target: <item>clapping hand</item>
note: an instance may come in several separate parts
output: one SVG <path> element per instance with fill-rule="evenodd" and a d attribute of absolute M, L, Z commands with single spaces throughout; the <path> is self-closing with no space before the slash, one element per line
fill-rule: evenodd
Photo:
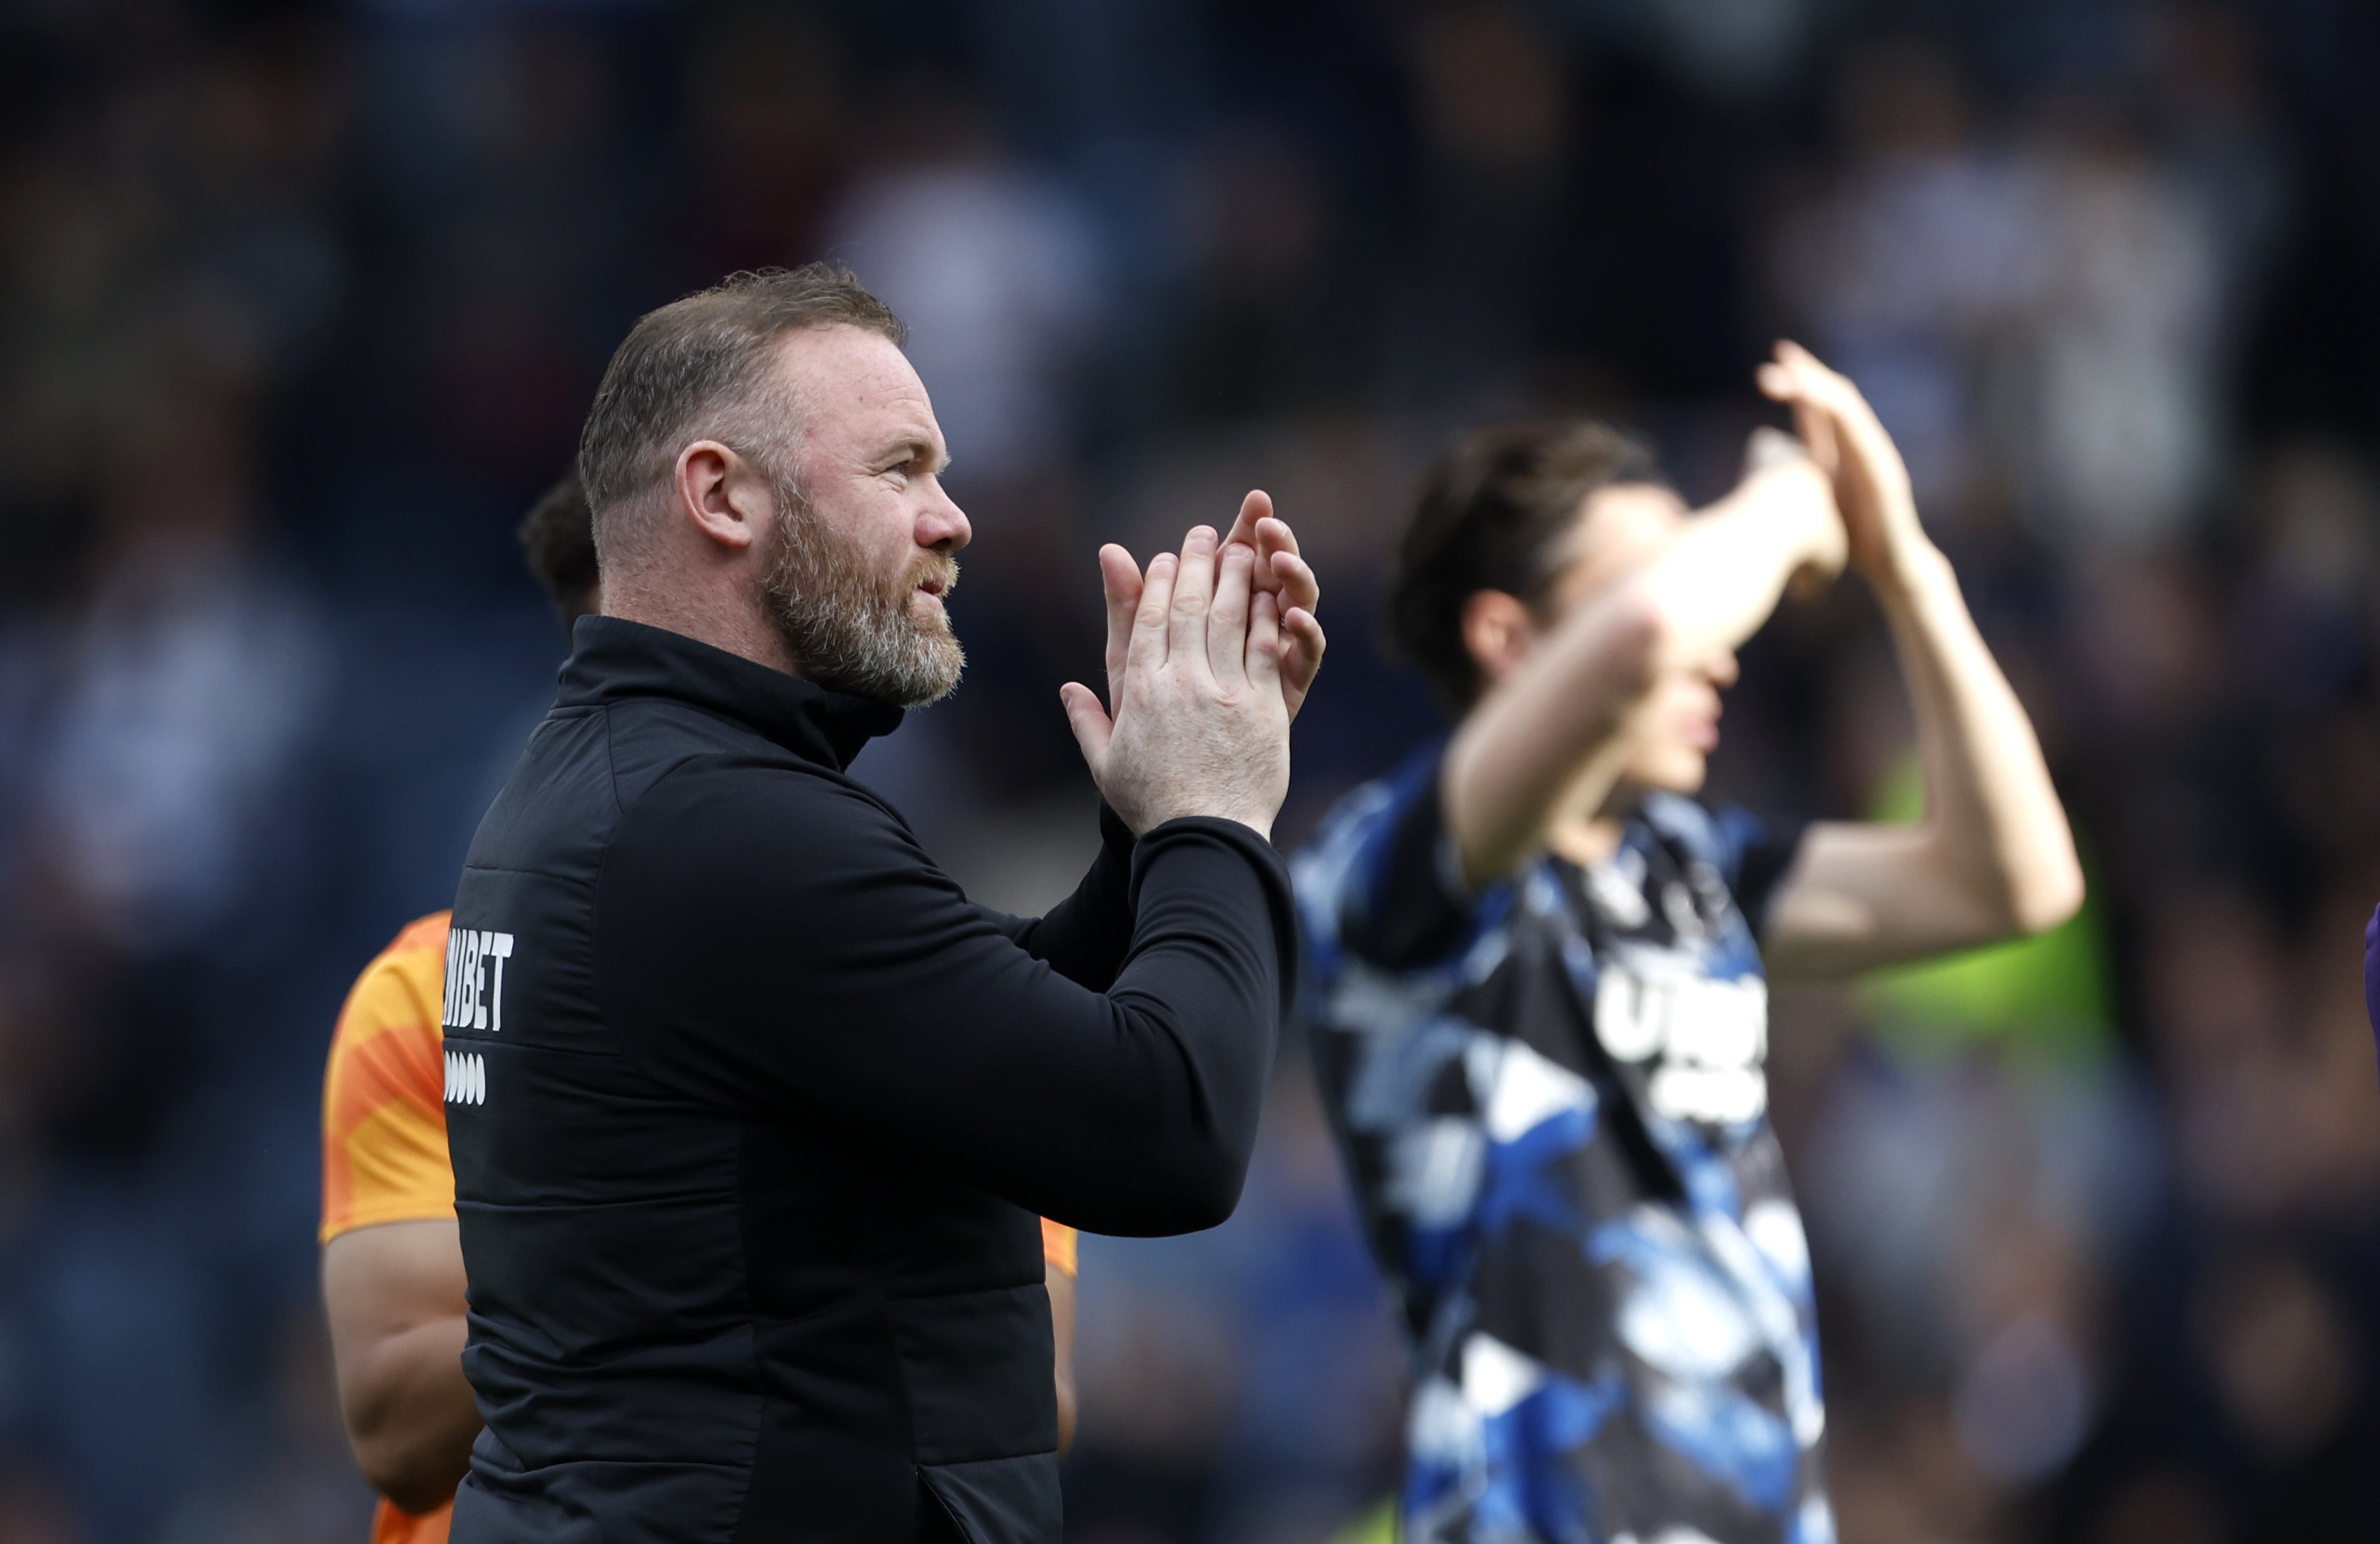
<path fill-rule="evenodd" d="M 1252 589 L 1274 596 L 1284 649 L 1281 673 L 1282 692 L 1290 718 L 1295 719 L 1319 669 L 1328 641 L 1318 618 L 1319 593 L 1317 577 L 1302 556 L 1292 527 L 1273 514 L 1273 504 L 1267 492 L 1254 490 L 1245 496 L 1236 520 L 1222 540 L 1222 547 L 1242 546 L 1253 553 Z M 1108 622 L 1106 664 L 1111 699 L 1123 668 L 1126 647 L 1147 577 L 1128 552 L 1119 545 L 1108 544 L 1099 553 Z"/>
<path fill-rule="evenodd" d="M 1240 511 L 1224 542 L 1247 544 L 1256 551 L 1255 588 L 1276 595 L 1284 646 L 1281 678 L 1289 712 L 1293 721 L 1320 667 L 1327 640 L 1318 618 L 1319 594 L 1318 578 L 1302 556 L 1292 527 L 1274 515 L 1269 494 L 1254 490 L 1245 496 Z"/>
<path fill-rule="evenodd" d="M 1172 819 L 1200 815 L 1236 820 L 1267 835 L 1287 788 L 1289 710 L 1285 662 L 1293 644 L 1281 623 L 1281 590 L 1257 585 L 1257 547 L 1245 542 L 1220 541 L 1212 528 L 1200 526 L 1186 534 L 1180 554 L 1160 553 L 1143 575 L 1122 547 L 1107 546 L 1099 553 L 1110 611 L 1109 710 L 1081 683 L 1066 683 L 1061 697 L 1091 773 L 1105 800 L 1137 835 Z M 1313 583 L 1292 546 L 1278 578 Z M 1252 493 L 1242 518 L 1252 527 L 1264 523 L 1248 511 L 1263 495 Z M 1315 626 L 1313 657 L 1318 663 L 1320 633 Z"/>

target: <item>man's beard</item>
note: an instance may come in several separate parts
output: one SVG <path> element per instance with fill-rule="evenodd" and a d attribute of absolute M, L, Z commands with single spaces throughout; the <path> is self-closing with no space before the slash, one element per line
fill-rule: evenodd
<path fill-rule="evenodd" d="M 848 545 L 812 517 L 797 490 L 781 480 L 777 489 L 776 554 L 761 582 L 761 598 L 805 678 L 833 690 L 904 708 L 920 707 L 948 695 L 959 682 L 965 653 L 940 610 L 927 619 L 917 616 L 913 604 L 918 584 L 939 578 L 945 596 L 955 587 L 958 565 L 945 553 L 927 553 L 893 582 L 871 577 Z"/>

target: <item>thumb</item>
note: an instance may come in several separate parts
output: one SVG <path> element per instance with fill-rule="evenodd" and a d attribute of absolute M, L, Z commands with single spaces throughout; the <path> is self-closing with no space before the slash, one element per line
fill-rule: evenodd
<path fill-rule="evenodd" d="M 1061 687 L 1062 701 L 1073 732 L 1096 784 L 1102 779 L 1113 726 L 1096 694 L 1079 683 L 1069 682 Z"/>
<path fill-rule="evenodd" d="M 1099 556 L 1107 615 L 1106 663 L 1109 692 L 1112 695 L 1120 682 L 1143 587 L 1143 573 L 1127 550 L 1111 542 L 1099 550 Z"/>

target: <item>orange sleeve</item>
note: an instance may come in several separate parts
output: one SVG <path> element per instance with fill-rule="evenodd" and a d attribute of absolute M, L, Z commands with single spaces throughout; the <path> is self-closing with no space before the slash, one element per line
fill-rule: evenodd
<path fill-rule="evenodd" d="M 453 1505 L 451 1500 L 431 1513 L 417 1515 L 405 1513 L 382 1497 L 375 1509 L 370 1544 L 448 1544 Z"/>
<path fill-rule="evenodd" d="M 441 1017 L 449 913 L 437 913 L 410 924 L 362 973 L 346 1000 L 335 1028 L 325 1076 L 322 1115 L 323 1176 L 322 1243 L 351 1229 L 392 1222 L 454 1218 L 454 1184 L 443 1116 L 444 1070 Z"/>
<path fill-rule="evenodd" d="M 1040 1221 L 1045 1260 L 1049 1266 L 1071 1277 L 1078 1275 L 1078 1234 L 1076 1230 L 1044 1218 Z"/>

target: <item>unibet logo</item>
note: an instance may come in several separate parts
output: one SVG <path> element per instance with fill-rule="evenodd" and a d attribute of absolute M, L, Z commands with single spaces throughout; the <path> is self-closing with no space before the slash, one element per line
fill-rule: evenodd
<path fill-rule="evenodd" d="M 445 1073 L 444 1102 L 478 1105 L 484 1104 L 486 1098 L 486 1074 L 484 1057 L 480 1053 L 452 1051 L 444 1052 Z"/>
<path fill-rule="evenodd" d="M 504 963 L 513 954 L 514 934 L 454 927 L 446 954 L 443 1027 L 501 1031 Z"/>
<path fill-rule="evenodd" d="M 1597 1039 L 1616 1062 L 1647 1064 L 1647 1095 L 1656 1112 L 1668 1118 L 1726 1125 L 1751 1120 L 1766 1111 L 1767 984 L 1755 975 L 1724 981 L 1689 976 L 1654 979 L 1615 963 L 1604 966 L 1597 984 L 1594 1015 Z"/>

